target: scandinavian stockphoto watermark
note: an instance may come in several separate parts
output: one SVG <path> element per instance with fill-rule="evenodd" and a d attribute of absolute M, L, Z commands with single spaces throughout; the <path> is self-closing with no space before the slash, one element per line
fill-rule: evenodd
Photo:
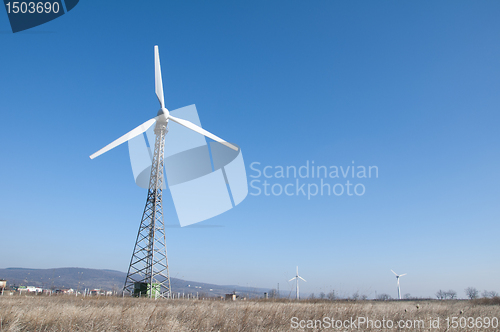
<path fill-rule="evenodd" d="M 250 167 L 251 171 L 250 176 L 250 195 L 257 196 L 263 195 L 268 196 L 305 196 L 309 201 L 312 197 L 319 196 L 363 196 L 366 192 L 366 187 L 363 181 L 369 179 L 378 179 L 379 174 L 379 170 L 377 166 L 370 166 L 356 165 L 354 160 L 351 165 L 343 166 L 335 166 L 315 165 L 316 162 L 307 160 L 304 165 L 272 166 L 268 165 L 264 166 L 259 162 L 251 162 Z"/>
<path fill-rule="evenodd" d="M 426 327 L 426 323 L 423 319 L 407 320 L 399 320 L 395 321 L 388 319 L 371 319 L 370 317 L 349 317 L 349 319 L 337 319 L 333 317 L 324 317 L 321 319 L 300 319 L 297 317 L 291 317 L 291 329 L 303 329 L 307 328 L 322 329 L 351 330 L 380 329 L 420 329 Z M 428 326 L 432 328 L 439 328 L 439 317 L 437 320 L 430 318 Z"/>
<path fill-rule="evenodd" d="M 497 317 L 444 317 L 429 317 L 426 319 L 405 319 L 393 320 L 384 318 L 380 319 L 372 318 L 366 316 L 350 317 L 347 319 L 338 319 L 326 316 L 319 319 L 301 319 L 297 317 L 292 317 L 290 321 L 290 327 L 293 329 L 318 329 L 323 330 L 330 329 L 347 331 L 352 330 L 366 331 L 367 329 L 388 330 L 419 330 L 424 329 L 428 331 L 439 330 L 443 328 L 446 330 L 462 330 L 467 328 L 471 330 L 486 329 L 492 328 L 497 329 L 499 326 L 499 321 Z"/>
<path fill-rule="evenodd" d="M 168 133 L 165 137 L 164 154 L 164 160 L 165 174 L 181 227 L 200 222 L 226 212 L 241 203 L 248 194 L 248 185 L 244 161 L 241 149 L 236 151 L 216 142 L 208 142 L 205 137 L 190 129 L 170 121 L 168 128 Z M 143 135 L 138 135 L 128 141 L 130 160 L 135 181 L 139 187 L 149 189 L 152 163 L 155 151 L 156 139 L 155 126 L 151 126 Z M 173 116 L 186 120 L 201 128 L 201 124 L 195 104 L 168 112 Z M 164 181 L 162 188 L 167 188 Z"/>
<path fill-rule="evenodd" d="M 79 0 L 67 0 L 35 1 L 16 1 L 4 0 L 4 3 L 7 14 L 13 33 L 23 31 L 44 24 L 57 18 L 67 13 L 71 10 L 78 4 Z"/>

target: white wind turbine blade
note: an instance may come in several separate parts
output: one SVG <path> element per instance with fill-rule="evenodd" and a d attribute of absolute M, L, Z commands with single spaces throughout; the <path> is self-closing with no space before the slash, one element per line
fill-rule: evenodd
<path fill-rule="evenodd" d="M 399 277 L 407 275 L 406 273 L 399 276 Z"/>
<path fill-rule="evenodd" d="M 308 282 L 306 280 L 299 276 L 297 277 L 306 282 Z"/>
<path fill-rule="evenodd" d="M 295 277 L 293 277 L 293 278 L 289 280 L 289 282 L 297 278 Z"/>
<path fill-rule="evenodd" d="M 168 119 L 173 121 L 190 129 L 209 138 L 222 144 L 238 152 L 238 148 L 215 135 L 214 135 L 200 127 L 189 121 L 174 117 L 170 115 L 168 115 Z"/>
<path fill-rule="evenodd" d="M 90 156 L 91 159 L 93 159 L 104 153 L 125 142 L 141 134 L 151 127 L 155 122 L 156 121 L 156 117 L 154 118 L 149 120 L 132 130 L 119 138 L 98 151 Z"/>
<path fill-rule="evenodd" d="M 162 81 L 161 71 L 158 46 L 154 45 L 155 61 L 155 90 L 162 109 L 164 108 L 164 97 Z"/>
<path fill-rule="evenodd" d="M 398 276 L 395 272 L 391 269 L 392 272 L 397 276 Z"/>

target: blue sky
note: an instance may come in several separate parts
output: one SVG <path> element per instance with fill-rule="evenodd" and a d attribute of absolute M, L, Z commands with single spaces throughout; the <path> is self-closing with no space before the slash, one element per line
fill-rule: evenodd
<path fill-rule="evenodd" d="M 362 180 L 367 192 L 362 196 L 258 196 L 249 195 L 239 206 L 196 227 L 180 228 L 170 195 L 164 196 L 170 276 L 196 281 L 272 288 L 279 282 L 281 291 L 291 291 L 296 264 L 307 281 L 300 286 L 303 293 L 335 290 L 348 296 L 356 291 L 373 297 L 376 292 L 396 296 L 396 281 L 390 270 L 409 274 L 401 279 L 402 293 L 430 297 L 438 290 L 455 289 L 462 298 L 465 287 L 500 291 L 499 199 L 500 47 L 500 3 L 492 1 L 383 1 L 343 1 L 162 2 L 146 5 L 131 1 L 95 2 L 82 0 L 71 12 L 47 24 L 12 35 L 6 13 L 0 10 L 0 70 L 1 158 L 0 223 L 3 230 L 0 267 L 54 268 L 71 266 L 127 271 L 147 192 L 134 184 L 126 144 L 92 161 L 87 156 L 156 114 L 159 105 L 154 92 L 153 46 L 159 44 L 166 104 L 170 110 L 195 103 L 205 129 L 241 146 L 248 176 L 255 174 L 249 167 L 253 161 L 265 166 L 303 166 L 307 161 L 326 166 L 377 165 L 380 177 Z M 284 185 L 290 181 L 270 179 Z"/>

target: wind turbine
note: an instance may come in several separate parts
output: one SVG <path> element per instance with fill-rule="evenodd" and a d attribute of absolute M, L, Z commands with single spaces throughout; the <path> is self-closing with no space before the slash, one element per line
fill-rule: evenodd
<path fill-rule="evenodd" d="M 240 149 L 189 121 L 171 116 L 165 106 L 158 46 L 154 46 L 155 62 L 155 92 L 160 104 L 160 109 L 155 117 L 142 124 L 114 141 L 90 156 L 93 159 L 121 144 L 147 131 L 156 122 L 154 132 L 156 136 L 149 183 L 149 187 L 147 199 L 125 283 L 123 290 L 135 295 L 148 294 L 149 297 L 171 297 L 171 290 L 166 249 L 165 229 L 163 219 L 162 196 L 165 136 L 168 131 L 167 127 L 170 120 L 224 145 L 236 151 Z"/>
<path fill-rule="evenodd" d="M 406 275 L 406 273 L 401 275 L 399 275 L 392 270 L 391 271 L 396 275 L 397 281 L 398 293 L 398 297 L 401 301 L 400 283 L 399 280 L 400 276 L 401 277 L 405 275 Z"/>
<path fill-rule="evenodd" d="M 306 280 L 299 276 L 298 271 L 298 267 L 297 265 L 296 272 L 296 276 L 289 280 L 289 282 L 295 279 L 296 281 L 296 299 L 299 300 L 299 279 L 304 280 L 302 281 L 306 282 Z"/>

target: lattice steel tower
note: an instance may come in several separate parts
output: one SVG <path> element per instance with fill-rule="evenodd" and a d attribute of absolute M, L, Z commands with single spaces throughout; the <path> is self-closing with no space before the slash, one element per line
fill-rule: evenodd
<path fill-rule="evenodd" d="M 147 199 L 137 237 L 126 279 L 124 289 L 135 296 L 147 296 L 151 298 L 163 297 L 164 298 L 169 298 L 171 293 L 171 287 L 168 267 L 168 263 L 162 203 L 162 189 L 164 181 L 163 174 L 165 136 L 168 131 L 166 127 L 167 122 L 158 120 L 154 131 L 156 136 Z"/>

